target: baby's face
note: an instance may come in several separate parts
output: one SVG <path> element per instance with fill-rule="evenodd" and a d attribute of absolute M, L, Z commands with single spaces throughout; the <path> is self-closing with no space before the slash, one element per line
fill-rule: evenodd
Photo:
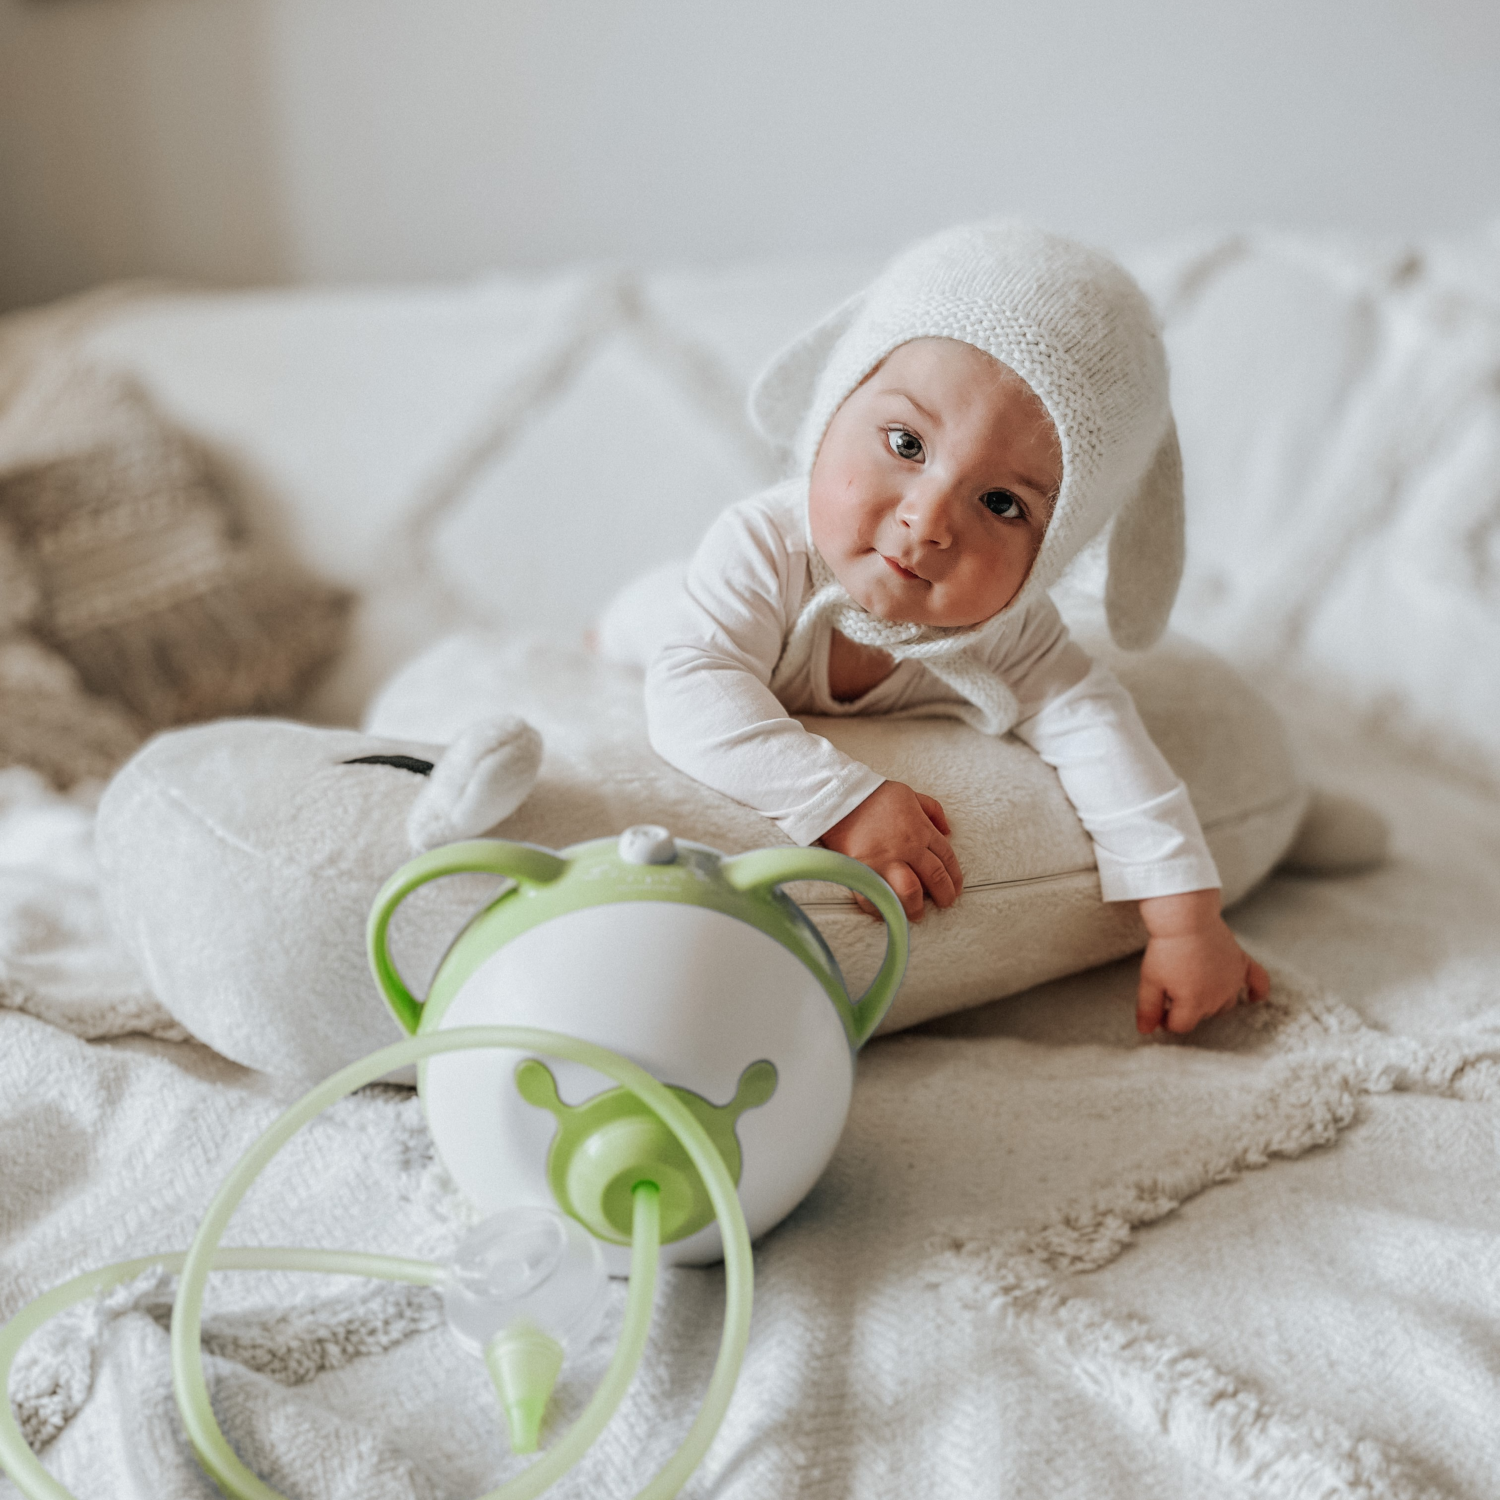
<path fill-rule="evenodd" d="M 810 475 L 809 511 L 813 541 L 852 599 L 883 620 L 952 627 L 972 626 L 1003 609 L 1020 590 L 1040 546 L 1062 476 L 1061 448 L 1055 428 L 1040 401 L 1019 376 L 970 344 L 929 337 L 900 345 L 838 408 L 827 429 Z"/>

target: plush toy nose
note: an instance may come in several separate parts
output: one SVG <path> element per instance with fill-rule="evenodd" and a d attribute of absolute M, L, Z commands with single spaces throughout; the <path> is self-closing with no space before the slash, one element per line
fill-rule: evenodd
<path fill-rule="evenodd" d="M 436 761 L 408 815 L 407 834 L 413 850 L 419 852 L 453 841 L 479 836 L 509 817 L 530 793 L 539 773 L 543 745 L 539 733 L 521 718 L 510 717 L 478 723 L 464 730 Z"/>

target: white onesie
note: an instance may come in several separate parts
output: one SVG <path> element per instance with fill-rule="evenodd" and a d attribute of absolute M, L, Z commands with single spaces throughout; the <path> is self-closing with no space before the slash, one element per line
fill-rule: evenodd
<path fill-rule="evenodd" d="M 709 529 L 672 601 L 628 588 L 600 623 L 603 654 L 646 665 L 646 706 L 651 744 L 665 760 L 696 779 L 762 812 L 799 844 L 812 844 L 886 779 L 798 723 L 793 714 L 923 716 L 963 714 L 966 700 L 916 660 L 901 660 L 890 675 L 854 702 L 836 701 L 828 688 L 828 664 L 832 627 L 826 620 L 794 658 L 784 650 L 813 587 L 804 518 L 806 482 L 782 484 L 729 509 Z M 1021 708 L 1012 731 L 1054 769 L 1095 846 L 1103 899 L 1110 901 L 1168 895 L 1221 885 L 1186 789 L 1149 737 L 1126 690 L 1072 640 L 1054 605 L 1044 595 L 987 640 L 984 661 L 1010 688 Z"/>

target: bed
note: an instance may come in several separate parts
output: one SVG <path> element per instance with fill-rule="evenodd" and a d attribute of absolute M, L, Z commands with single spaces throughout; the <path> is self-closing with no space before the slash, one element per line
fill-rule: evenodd
<path fill-rule="evenodd" d="M 741 1388 L 690 1496 L 874 1496 L 1487 1498 L 1500 1470 L 1500 606 L 1500 230 L 1416 245 L 1226 232 L 1137 249 L 1127 257 L 1163 314 L 1189 491 L 1189 562 L 1173 626 L 1227 655 L 1279 704 L 1310 781 L 1379 809 L 1391 827 L 1391 854 L 1377 869 L 1329 880 L 1278 872 L 1232 909 L 1231 924 L 1273 974 L 1273 999 L 1172 1041 L 1135 1036 L 1130 959 L 875 1040 L 862 1057 L 848 1130 L 811 1198 L 758 1246 L 756 1318 Z M 867 263 L 800 261 L 712 271 L 589 267 L 431 287 L 239 292 L 125 286 L 0 323 L 0 390 L 10 401 L 43 352 L 128 374 L 226 476 L 248 537 L 349 596 L 348 643 L 295 710 L 315 722 L 355 724 L 395 667 L 453 630 L 576 642 L 607 592 L 775 472 L 741 412 L 747 382 L 769 352 L 868 274 Z M 90 844 L 97 778 L 59 789 L 34 766 L 0 768 L 0 1316 L 91 1265 L 185 1245 L 217 1181 L 292 1095 L 186 1036 L 156 1001 L 104 918 Z M 247 1463 L 301 1500 L 429 1500 L 479 1493 L 512 1471 L 483 1369 L 452 1345 L 433 1294 L 418 1289 L 257 1274 L 219 1278 L 204 1330 L 217 1407 Z M 27 1349 L 9 1397 L 49 1468 L 82 1496 L 177 1500 L 213 1494 L 176 1427 L 166 1352 L 170 1280 L 150 1274 L 61 1319 Z M 299 1136 L 237 1216 L 230 1239 L 441 1256 L 463 1218 L 408 1090 L 378 1084 Z M 713 1361 L 722 1277 L 716 1268 L 667 1272 L 647 1363 L 609 1434 L 557 1494 L 623 1497 L 640 1487 L 685 1433 Z M 607 1335 L 562 1377 L 556 1421 L 578 1412 L 610 1353 Z"/>

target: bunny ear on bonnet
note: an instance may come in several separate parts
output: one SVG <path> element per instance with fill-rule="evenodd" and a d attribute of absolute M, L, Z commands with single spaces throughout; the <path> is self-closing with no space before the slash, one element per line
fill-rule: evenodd
<path fill-rule="evenodd" d="M 789 453 L 795 448 L 802 423 L 812 408 L 817 385 L 836 345 L 852 325 L 866 301 L 867 292 L 861 291 L 846 300 L 775 356 L 753 385 L 748 402 L 752 420 L 762 435 L 783 452 Z"/>
<path fill-rule="evenodd" d="M 1111 636 L 1123 649 L 1138 651 L 1152 646 L 1165 630 L 1184 567 L 1184 496 L 1182 462 L 1175 422 L 1169 417 L 1163 436 L 1137 488 L 1117 513 L 1109 539 L 1105 610 Z"/>

